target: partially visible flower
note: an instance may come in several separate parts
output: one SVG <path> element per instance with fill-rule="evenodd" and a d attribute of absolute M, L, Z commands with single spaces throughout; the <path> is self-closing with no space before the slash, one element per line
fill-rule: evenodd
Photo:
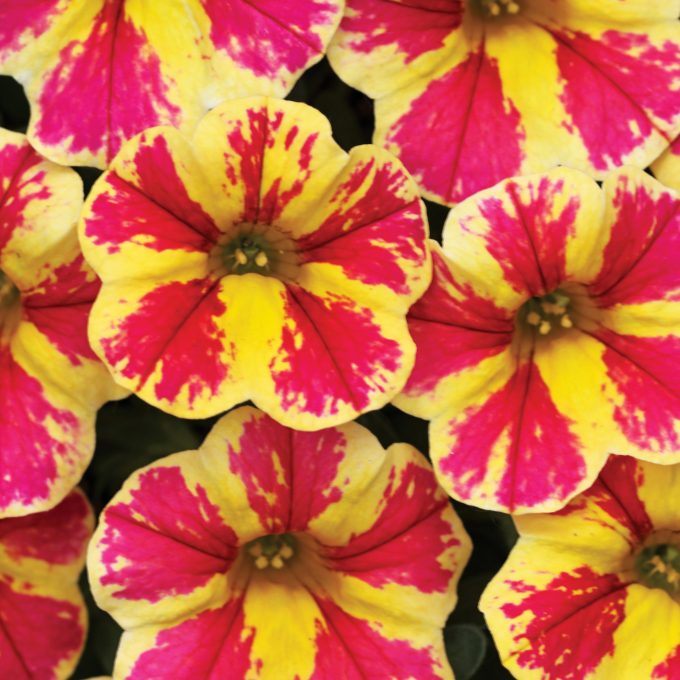
<path fill-rule="evenodd" d="M 220 419 L 199 450 L 173 454 L 134 474 L 105 510 L 89 551 L 88 566 L 95 598 L 124 628 L 113 677 L 134 680 L 165 679 L 171 667 L 173 680 L 220 677 L 270 680 L 360 678 L 452 678 L 443 646 L 442 627 L 456 601 L 455 586 L 471 549 L 468 537 L 424 457 L 407 444 L 395 444 L 385 451 L 370 432 L 354 423 L 312 433 L 289 430 L 254 408 L 244 406 Z"/>
<path fill-rule="evenodd" d="M 52 160 L 67 165 L 94 165 L 103 169 L 119 149 L 122 142 L 149 127 L 161 124 L 176 125 L 188 133 L 208 110 L 225 99 L 254 95 L 285 96 L 303 70 L 320 60 L 342 14 L 343 0 L 171 0 L 140 2 L 132 0 L 50 0 L 39 2 L 0 2 L 0 72 L 12 75 L 23 85 L 32 108 L 28 136 L 33 145 Z"/>
<path fill-rule="evenodd" d="M 445 225 L 443 250 L 434 244 L 434 273 L 431 287 L 409 312 L 409 327 L 417 346 L 416 365 L 403 392 L 394 403 L 415 416 L 430 419 L 430 450 L 440 482 L 455 497 L 478 506 L 519 513 L 556 510 L 593 482 L 609 454 L 618 452 L 661 463 L 680 462 L 680 199 L 642 171 L 625 169 L 609 176 L 601 190 L 593 180 L 575 170 L 557 169 L 546 174 L 507 180 L 453 208 Z"/>
<path fill-rule="evenodd" d="M 85 561 L 86 547 L 95 522 L 89 505 L 82 492 L 75 490 L 51 510 L 19 518 L 0 519 L 0 638 L 0 674 L 4 680 L 58 680 L 70 678 L 84 646 L 87 625 L 87 613 L 77 582 Z"/>
<path fill-rule="evenodd" d="M 78 482 L 94 451 L 94 423 L 96 411 L 106 400 L 122 396 L 123 391 L 115 386 L 107 371 L 92 351 L 87 340 L 87 318 L 100 283 L 85 263 L 78 244 L 76 224 L 83 202 L 82 183 L 75 171 L 54 165 L 34 152 L 23 136 L 0 128 L 0 517 L 25 514 L 50 508 L 60 501 Z"/>
<path fill-rule="evenodd" d="M 680 679 L 680 479 L 680 465 L 660 466 L 621 456 L 611 458 L 592 487 L 555 514 L 515 518 L 520 537 L 505 565 L 489 584 L 479 603 L 504 663 L 517 679 L 552 679 L 609 680 L 616 678 L 671 680 Z"/>
<path fill-rule="evenodd" d="M 204 118 L 191 141 L 172 128 L 154 128 L 128 142 L 88 197 L 81 224 L 83 252 L 104 283 L 90 318 L 90 336 L 95 350 L 111 369 L 116 380 L 159 408 L 182 417 L 209 417 L 249 399 L 281 422 L 302 429 L 315 429 L 352 420 L 358 413 L 383 406 L 402 388 L 414 363 L 415 348 L 407 329 L 405 313 L 426 288 L 432 271 L 426 246 L 427 222 L 416 186 L 396 159 L 376 146 L 358 146 L 348 155 L 333 141 L 328 120 L 305 104 L 253 97 L 220 105 Z"/>
<path fill-rule="evenodd" d="M 680 192 L 680 137 L 677 137 L 669 147 L 651 166 L 652 170 L 657 178 L 666 185 Z"/>
<path fill-rule="evenodd" d="M 677 1 L 597 0 L 347 0 L 346 15 L 329 48 L 329 60 L 342 79 L 375 99 L 376 128 L 374 140 L 397 155 L 421 185 L 427 198 L 451 205 L 510 176 L 543 171 L 561 163 L 601 178 L 611 169 L 624 164 L 646 167 L 680 131 L 680 5 Z"/>

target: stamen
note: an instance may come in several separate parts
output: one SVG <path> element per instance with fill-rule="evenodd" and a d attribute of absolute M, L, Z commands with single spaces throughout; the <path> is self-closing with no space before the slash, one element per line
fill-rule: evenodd
<path fill-rule="evenodd" d="M 268 257 L 264 251 L 259 251 L 255 257 L 255 264 L 259 267 L 265 267 L 268 263 Z"/>
<path fill-rule="evenodd" d="M 234 256 L 236 260 L 239 265 L 246 265 L 248 262 L 248 258 L 244 251 L 240 248 L 237 248 L 234 252 Z"/>
<path fill-rule="evenodd" d="M 659 588 L 665 590 L 675 598 L 680 598 L 680 547 L 675 543 L 667 542 L 659 536 L 663 542 L 646 545 L 637 555 L 635 562 L 637 576 L 641 583 L 651 588 Z M 669 536 L 671 541 L 677 540 L 676 536 Z"/>
<path fill-rule="evenodd" d="M 269 560 L 266 556 L 262 555 L 261 554 L 254 562 L 256 567 L 261 570 L 267 568 L 269 565 Z"/>
<path fill-rule="evenodd" d="M 248 544 L 245 548 L 246 553 L 251 557 L 256 568 L 262 570 L 269 568 L 280 570 L 284 568 L 286 561 L 294 557 L 296 541 L 295 537 L 289 534 L 274 534 L 260 537 Z"/>
<path fill-rule="evenodd" d="M 565 314 L 561 317 L 560 321 L 560 325 L 564 328 L 572 328 L 573 326 L 573 322 L 571 318 L 566 314 Z"/>
<path fill-rule="evenodd" d="M 519 3 L 514 0 L 481 0 L 481 6 L 488 17 L 497 17 L 508 14 L 513 15 L 519 13 L 520 9 L 521 9 Z"/>
<path fill-rule="evenodd" d="M 552 327 L 549 321 L 545 320 L 542 320 L 539 326 L 539 333 L 543 335 L 547 335 L 550 331 Z"/>
<path fill-rule="evenodd" d="M 527 316 L 527 321 L 530 325 L 534 326 L 538 326 L 541 322 L 541 318 L 539 314 L 537 312 L 531 311 Z"/>

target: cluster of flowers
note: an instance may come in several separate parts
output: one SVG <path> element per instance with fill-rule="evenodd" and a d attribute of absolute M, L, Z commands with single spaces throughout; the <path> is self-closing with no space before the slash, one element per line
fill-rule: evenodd
<path fill-rule="evenodd" d="M 504 663 L 518 678 L 680 678 L 680 198 L 680 147 L 680 4 L 674 0 L 347 0 L 193 0 L 161 2 L 44 0 L 0 4 L 0 68 L 22 82 L 32 107 L 28 136 L 0 129 L 0 673 L 3 678 L 67 678 L 75 666 L 85 635 L 85 611 L 76 584 L 89 542 L 89 577 L 97 602 L 125 628 L 113 676 L 132 679 L 271 678 L 451 678 L 441 634 L 472 546 L 447 497 L 515 515 L 521 538 L 480 602 Z M 103 513 L 94 536 L 92 510 L 76 486 L 93 453 L 95 411 L 130 392 L 174 416 L 204 419 L 251 400 L 219 420 L 199 450 L 176 453 L 134 473 Z M 329 121 L 309 106 L 282 100 L 300 74 L 326 52 L 339 77 L 376 100 L 375 143 L 344 152 L 332 139 Z M 430 422 L 431 462 L 406 443 L 386 449 L 353 418 L 389 403 Z M 441 245 L 428 239 L 422 195 L 451 206 Z M 91 165 L 105 170 L 84 203 L 80 179 L 68 165 Z M 652 168 L 664 185 L 640 169 L 659 157 Z"/>

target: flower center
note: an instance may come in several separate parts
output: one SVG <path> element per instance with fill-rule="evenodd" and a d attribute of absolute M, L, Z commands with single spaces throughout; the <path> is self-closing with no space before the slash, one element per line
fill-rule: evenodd
<path fill-rule="evenodd" d="M 650 588 L 660 588 L 671 594 L 675 599 L 680 598 L 680 546 L 674 543 L 665 542 L 652 544 L 642 548 L 635 559 L 635 568 L 640 582 Z"/>
<path fill-rule="evenodd" d="M 571 298 L 565 291 L 558 289 L 551 293 L 540 297 L 533 297 L 523 304 L 519 311 L 517 319 L 519 324 L 526 330 L 544 337 L 554 335 L 561 330 L 573 328 L 574 324 Z"/>
<path fill-rule="evenodd" d="M 282 569 L 287 561 L 291 560 L 296 555 L 297 541 L 293 535 L 289 534 L 280 534 L 276 535 L 267 535 L 259 538 L 246 545 L 246 552 L 252 559 L 253 563 L 257 569 L 261 570 L 269 568 Z"/>
<path fill-rule="evenodd" d="M 0 270 L 0 344 L 6 344 L 11 338 L 20 320 L 21 313 L 20 294 L 19 290 L 5 273 Z"/>
<path fill-rule="evenodd" d="M 281 278 L 292 278 L 297 270 L 298 259 L 293 241 L 270 225 L 241 224 L 229 233 L 225 234 L 220 238 L 211 255 L 212 269 L 220 275 L 241 275 L 253 273 Z"/>
<path fill-rule="evenodd" d="M 521 0 L 471 0 L 472 5 L 480 16 L 487 19 L 491 19 L 516 16 L 521 10 Z"/>

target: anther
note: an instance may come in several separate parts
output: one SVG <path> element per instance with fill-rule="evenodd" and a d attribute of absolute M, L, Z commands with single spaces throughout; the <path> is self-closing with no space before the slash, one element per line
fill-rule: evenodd
<path fill-rule="evenodd" d="M 518 4 L 514 2 L 509 2 L 507 5 L 507 12 L 511 14 L 517 14 L 520 10 L 520 8 Z"/>
<path fill-rule="evenodd" d="M 267 568 L 269 565 L 269 561 L 267 557 L 263 555 L 260 555 L 254 562 L 256 567 L 261 570 Z"/>
<path fill-rule="evenodd" d="M 285 560 L 289 559 L 293 556 L 294 552 L 291 546 L 287 544 L 284 544 L 281 548 L 279 552 L 279 555 Z"/>
<path fill-rule="evenodd" d="M 241 248 L 237 248 L 234 252 L 234 256 L 236 261 L 239 265 L 246 265 L 248 262 L 248 257 L 245 253 Z"/>
<path fill-rule="evenodd" d="M 259 267 L 265 267 L 268 263 L 268 257 L 264 251 L 259 251 L 255 257 L 255 264 Z"/>
<path fill-rule="evenodd" d="M 274 568 L 279 569 L 283 568 L 284 564 L 283 560 L 279 554 L 278 554 L 272 558 L 271 563 L 271 564 Z"/>
<path fill-rule="evenodd" d="M 541 322 L 541 318 L 539 314 L 537 312 L 531 311 L 527 316 L 527 321 L 530 325 L 534 326 L 538 326 Z"/>
<path fill-rule="evenodd" d="M 248 550 L 248 552 L 251 556 L 256 558 L 262 555 L 263 551 L 262 546 L 260 543 L 254 543 Z"/>
<path fill-rule="evenodd" d="M 550 332 L 551 328 L 551 325 L 549 321 L 545 320 L 542 320 L 539 326 L 539 333 L 542 335 L 546 335 Z"/>
<path fill-rule="evenodd" d="M 560 325 L 564 328 L 572 328 L 573 326 L 573 322 L 570 317 L 566 314 L 565 314 L 561 317 L 560 321 Z"/>

